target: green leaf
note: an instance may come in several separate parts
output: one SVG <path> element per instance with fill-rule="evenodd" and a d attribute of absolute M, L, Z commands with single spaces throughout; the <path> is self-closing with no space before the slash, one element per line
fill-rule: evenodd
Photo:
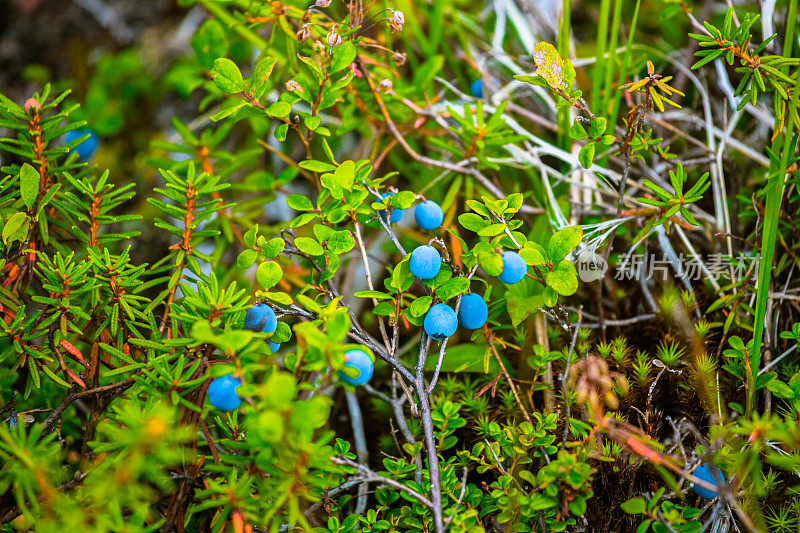
<path fill-rule="evenodd" d="M 594 141 L 584 145 L 580 150 L 578 154 L 578 158 L 579 162 L 583 168 L 587 169 L 592 166 L 596 148 Z"/>
<path fill-rule="evenodd" d="M 620 504 L 621 509 L 625 512 L 629 514 L 641 514 L 645 512 L 646 508 L 646 503 L 644 499 L 640 497 L 634 497 Z"/>
<path fill-rule="evenodd" d="M 364 290 L 362 291 L 356 291 L 354 294 L 355 297 L 366 298 L 373 298 L 381 300 L 392 299 L 392 296 L 382 292 L 374 290 Z"/>
<path fill-rule="evenodd" d="M 477 255 L 478 263 L 489 276 L 499 276 L 503 270 L 503 264 L 501 255 L 497 253 L 482 252 Z"/>
<path fill-rule="evenodd" d="M 201 67 L 205 70 L 211 70 L 214 60 L 225 55 L 228 47 L 225 34 L 225 30 L 220 22 L 212 18 L 202 24 L 192 37 L 191 41 L 191 45 L 195 52 Z"/>
<path fill-rule="evenodd" d="M 243 251 L 238 255 L 237 260 L 237 264 L 241 269 L 246 269 L 252 266 L 255 261 L 257 256 L 257 252 L 252 249 L 248 249 Z"/>
<path fill-rule="evenodd" d="M 522 249 L 518 253 L 528 266 L 539 266 L 543 265 L 547 262 L 545 256 L 542 252 L 546 252 L 541 247 L 529 240 Z"/>
<path fill-rule="evenodd" d="M 305 125 L 308 129 L 312 131 L 316 130 L 319 126 L 321 122 L 321 117 L 317 116 L 304 116 L 303 119 Z"/>
<path fill-rule="evenodd" d="M 337 168 L 336 166 L 322 161 L 314 160 L 307 160 L 301 162 L 298 164 L 301 168 L 315 172 L 329 172 L 333 171 Z"/>
<path fill-rule="evenodd" d="M 575 293 L 578 287 L 578 282 L 577 271 L 574 265 L 568 260 L 562 260 L 553 271 L 546 273 L 545 278 L 547 285 L 559 294 L 563 296 L 569 296 Z"/>
<path fill-rule="evenodd" d="M 287 306 L 292 304 L 292 298 L 287 294 L 283 292 L 267 292 L 263 293 L 264 297 L 281 305 Z M 279 328 L 282 323 L 279 322 Z"/>
<path fill-rule="evenodd" d="M 450 279 L 442 284 L 436 291 L 436 295 L 441 301 L 446 301 L 460 294 L 462 294 L 468 291 L 470 286 L 470 281 L 465 277 L 459 276 Z"/>
<path fill-rule="evenodd" d="M 266 290 L 270 289 L 278 283 L 282 277 L 283 272 L 279 264 L 274 261 L 266 261 L 260 264 L 256 272 L 256 278 L 259 284 Z"/>
<path fill-rule="evenodd" d="M 22 240 L 26 231 L 29 218 L 27 214 L 23 212 L 17 212 L 8 219 L 5 224 L 2 231 L 2 241 L 7 244 L 7 243 L 14 240 Z"/>
<path fill-rule="evenodd" d="M 297 211 L 313 211 L 314 207 L 311 201 L 307 196 L 298 194 L 292 194 L 287 199 L 287 203 L 288 207 Z"/>
<path fill-rule="evenodd" d="M 347 67 L 355 60 L 357 51 L 355 45 L 349 41 L 345 41 L 340 45 L 333 48 L 332 50 L 331 73 L 337 72 Z"/>
<path fill-rule="evenodd" d="M 795 397 L 795 391 L 785 383 L 777 379 L 772 379 L 767 385 L 767 389 L 779 398 L 790 399 Z"/>
<path fill-rule="evenodd" d="M 274 258 L 278 256 L 284 250 L 285 246 L 285 241 L 279 237 L 275 237 L 270 239 L 263 248 L 266 257 L 270 258 Z"/>
<path fill-rule="evenodd" d="M 219 58 L 214 61 L 210 74 L 211 78 L 219 89 L 227 93 L 236 93 L 241 92 L 244 88 L 244 82 L 241 73 L 235 63 L 229 59 L 225 58 Z"/>
<path fill-rule="evenodd" d="M 488 225 L 489 225 L 489 221 L 476 214 L 472 213 L 464 213 L 458 216 L 458 220 L 462 227 L 471 231 L 477 233 L 483 228 Z"/>
<path fill-rule="evenodd" d="M 426 313 L 430 307 L 432 302 L 432 296 L 424 296 L 414 300 L 409 308 L 409 312 L 415 317 L 420 317 Z"/>
<path fill-rule="evenodd" d="M 231 115 L 240 109 L 247 105 L 246 102 L 240 102 L 236 104 L 225 108 L 214 114 L 209 117 L 213 122 L 217 122 Z"/>
<path fill-rule="evenodd" d="M 547 250 L 551 262 L 556 263 L 565 258 L 581 241 L 583 235 L 581 226 L 576 225 L 561 229 L 552 236 L 548 244 Z"/>
<path fill-rule="evenodd" d="M 595 117 L 592 121 L 590 127 L 589 136 L 594 139 L 598 139 L 604 134 L 607 128 L 607 122 L 606 118 L 602 117 Z"/>
<path fill-rule="evenodd" d="M 351 234 L 347 231 L 337 231 L 327 239 L 327 249 L 331 252 L 338 255 L 346 253 L 353 249 L 355 245 L 355 242 Z"/>
<path fill-rule="evenodd" d="M 543 307 L 543 301 L 540 295 L 530 296 L 518 291 L 508 290 L 505 295 L 507 311 L 514 327 L 518 326 L 522 322 L 532 314 L 538 312 L 538 308 Z"/>
<path fill-rule="evenodd" d="M 26 206 L 30 209 L 34 206 L 38 194 L 40 179 L 40 174 L 34 167 L 27 163 L 24 163 L 20 169 L 20 187 L 22 199 Z"/>
<path fill-rule="evenodd" d="M 414 203 L 416 199 L 416 195 L 410 191 L 401 191 L 388 197 L 385 200 L 391 207 L 401 209 L 407 209 L 411 207 Z"/>
<path fill-rule="evenodd" d="M 351 191 L 355 180 L 355 162 L 348 160 L 343 162 L 337 167 L 333 173 L 322 174 L 321 181 L 322 186 L 331 191 L 331 195 L 335 198 L 342 198 L 344 190 Z"/>
<path fill-rule="evenodd" d="M 415 277 L 410 273 L 409 264 L 410 254 L 408 254 L 392 271 L 390 286 L 397 291 L 400 292 L 407 290 L 413 285 Z"/>
<path fill-rule="evenodd" d="M 292 109 L 290 104 L 281 100 L 270 105 L 266 110 L 266 114 L 272 117 L 279 118 L 283 118 L 290 114 Z"/>
<path fill-rule="evenodd" d="M 256 100 L 260 99 L 268 87 L 267 82 L 278 59 L 268 56 L 258 61 L 252 74 L 248 81 L 248 87 Z"/>
<path fill-rule="evenodd" d="M 587 133 L 581 123 L 575 120 L 570 128 L 569 133 L 570 138 L 574 140 L 579 141 L 583 140 L 587 138 Z"/>
<path fill-rule="evenodd" d="M 488 237 L 492 237 L 500 234 L 504 232 L 506 228 L 506 224 L 500 223 L 491 224 L 481 229 L 477 232 L 479 236 Z"/>
<path fill-rule="evenodd" d="M 285 141 L 287 136 L 289 125 L 288 123 L 282 123 L 277 126 L 275 130 L 274 135 L 277 140 L 282 142 Z"/>
<path fill-rule="evenodd" d="M 295 239 L 294 244 L 300 251 L 312 256 L 319 256 L 323 254 L 324 250 L 320 244 L 315 240 L 311 238 L 305 237 L 300 237 Z"/>

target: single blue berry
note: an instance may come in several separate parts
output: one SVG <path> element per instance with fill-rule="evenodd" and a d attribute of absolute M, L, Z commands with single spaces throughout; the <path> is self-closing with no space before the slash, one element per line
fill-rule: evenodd
<path fill-rule="evenodd" d="M 507 284 L 515 284 L 524 278 L 527 272 L 527 266 L 524 261 L 518 253 L 511 251 L 505 251 L 502 255 L 503 269 L 501 273 L 498 277 L 501 281 Z"/>
<path fill-rule="evenodd" d="M 432 279 L 439 273 L 441 266 L 441 257 L 439 253 L 434 247 L 427 245 L 417 247 L 412 253 L 409 263 L 410 272 L 415 276 L 421 279 L 426 280 Z"/>
<path fill-rule="evenodd" d="M 80 129 L 72 130 L 64 134 L 65 144 L 85 136 L 88 133 L 89 137 L 71 150 L 70 153 L 77 153 L 81 161 L 87 161 L 92 157 L 98 148 L 99 144 L 99 139 L 97 135 L 93 130 L 86 128 L 82 128 Z"/>
<path fill-rule="evenodd" d="M 256 332 L 270 333 L 275 331 L 277 327 L 277 319 L 273 310 L 267 304 L 255 304 L 252 308 L 247 311 L 245 318 L 244 325 L 245 329 Z"/>
<path fill-rule="evenodd" d="M 389 219 L 389 223 L 399 223 L 402 219 L 404 215 L 405 209 L 390 208 L 391 212 Z M 393 195 L 395 193 L 385 193 L 381 195 L 383 199 L 387 198 Z M 380 215 L 383 220 L 386 221 L 386 211 L 381 211 Z"/>
<path fill-rule="evenodd" d="M 698 478 L 711 484 L 721 488 L 725 482 L 722 472 L 714 465 L 702 464 L 694 470 L 693 475 Z M 717 493 L 704 487 L 698 486 L 692 483 L 692 488 L 697 495 L 705 499 L 712 499 L 718 496 Z"/>
<path fill-rule="evenodd" d="M 476 79 L 471 82 L 470 87 L 470 92 L 473 97 L 478 98 L 484 98 L 484 91 L 483 84 L 481 79 Z"/>
<path fill-rule="evenodd" d="M 482 297 L 474 293 L 468 293 L 462 297 L 459 308 L 458 315 L 459 322 L 463 328 L 475 330 L 480 328 L 486 323 L 488 316 L 488 308 L 486 303 Z"/>
<path fill-rule="evenodd" d="M 441 226 L 443 219 L 443 213 L 441 208 L 437 203 L 430 200 L 425 200 L 416 206 L 414 213 L 414 217 L 417 224 L 422 230 L 431 230 Z"/>
<path fill-rule="evenodd" d="M 212 406 L 223 411 L 229 411 L 237 408 L 241 403 L 241 399 L 236 392 L 237 388 L 242 385 L 241 380 L 230 375 L 215 378 L 210 384 L 208 390 L 208 399 Z"/>
<path fill-rule="evenodd" d="M 271 351 L 273 355 L 277 353 L 278 349 L 280 348 L 280 344 L 269 341 L 268 340 L 268 344 Z"/>
<path fill-rule="evenodd" d="M 342 371 L 339 372 L 339 378 L 347 383 L 355 386 L 362 385 L 368 382 L 372 376 L 374 369 L 374 364 L 368 353 L 358 349 L 346 352 L 345 357 L 346 361 L 344 366 L 356 369 L 359 373 L 355 378 Z"/>
<path fill-rule="evenodd" d="M 445 304 L 436 304 L 430 308 L 425 317 L 423 324 L 425 331 L 431 338 L 438 339 L 444 339 L 454 334 L 457 328 L 458 320 L 455 311 L 449 306 Z"/>

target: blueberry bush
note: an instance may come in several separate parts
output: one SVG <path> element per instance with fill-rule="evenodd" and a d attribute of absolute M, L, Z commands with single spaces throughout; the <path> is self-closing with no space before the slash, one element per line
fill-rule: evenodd
<path fill-rule="evenodd" d="M 604 0 L 551 2 L 439 0 L 428 2 L 181 0 L 177 2 L 79 2 L 55 15 L 46 2 L 14 0 L 0 45 L 0 527 L 0 531 L 357 532 L 800 531 L 800 261 L 797 0 L 754 2 Z"/>

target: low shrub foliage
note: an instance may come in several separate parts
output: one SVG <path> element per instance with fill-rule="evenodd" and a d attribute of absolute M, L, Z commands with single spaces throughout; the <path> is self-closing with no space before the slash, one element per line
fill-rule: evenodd
<path fill-rule="evenodd" d="M 452 0 L 420 3 L 198 1 L 186 17 L 195 21 L 189 45 L 156 77 L 143 59 L 145 45 L 138 41 L 97 61 L 87 90 L 56 79 L 31 94 L 0 92 L 0 421 L 0 531 L 89 531 L 271 532 L 796 531 L 800 524 L 800 371 L 795 350 L 800 341 L 797 134 L 800 68 L 796 38 L 797 0 L 773 4 L 765 21 L 754 6 L 660 4 L 657 15 L 676 25 L 657 45 L 646 35 L 653 16 L 637 2 L 600 0 L 593 47 L 573 46 L 569 1 L 554 34 L 512 2 L 495 2 L 492 9 Z M 148 116 L 166 101 L 162 130 L 148 126 Z"/>

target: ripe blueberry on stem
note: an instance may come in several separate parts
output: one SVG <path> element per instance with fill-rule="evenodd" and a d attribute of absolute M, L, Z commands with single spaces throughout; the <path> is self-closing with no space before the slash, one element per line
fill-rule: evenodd
<path fill-rule="evenodd" d="M 441 208 L 437 203 L 430 200 L 425 200 L 416 206 L 414 213 L 415 221 L 420 228 L 424 230 L 431 230 L 441 226 L 443 219 L 443 213 Z"/>
<path fill-rule="evenodd" d="M 224 411 L 229 411 L 237 408 L 241 403 L 241 399 L 236 392 L 237 388 L 242 385 L 241 380 L 230 375 L 215 378 L 210 384 L 208 390 L 208 399 L 210 404 L 217 409 Z"/>
<path fill-rule="evenodd" d="M 478 98 L 484 98 L 484 90 L 483 85 L 481 79 L 476 79 L 471 82 L 470 87 L 470 92 L 473 97 Z"/>
<path fill-rule="evenodd" d="M 459 322 L 463 328 L 475 330 L 480 328 L 485 324 L 488 317 L 488 308 L 486 303 L 482 297 L 474 293 L 468 293 L 462 297 L 459 308 L 458 315 Z"/>
<path fill-rule="evenodd" d="M 450 306 L 440 303 L 431 307 L 425 317 L 423 324 L 425 331 L 431 338 L 439 340 L 444 339 L 454 334 L 457 328 L 458 320 L 455 312 Z"/>
<path fill-rule="evenodd" d="M 389 218 L 389 223 L 399 223 L 402 219 L 404 215 L 405 210 L 403 209 L 391 208 L 391 214 Z M 385 211 L 381 211 L 380 214 L 381 218 L 386 222 L 388 209 Z M 385 199 L 393 195 L 395 193 L 384 193 L 381 198 Z"/>
<path fill-rule="evenodd" d="M 707 464 L 701 464 L 693 473 L 694 476 L 715 486 L 721 488 L 725 482 L 723 474 L 716 466 Z M 693 483 L 691 486 L 695 493 L 702 498 L 707 499 L 712 499 L 718 496 L 718 493 L 704 487 L 698 486 Z"/>
<path fill-rule="evenodd" d="M 246 313 L 244 324 L 245 329 L 256 332 L 270 333 L 275 331 L 277 327 L 277 319 L 275 313 L 268 305 L 257 303 Z"/>
<path fill-rule="evenodd" d="M 502 273 L 498 276 L 499 280 L 507 284 L 514 284 L 522 280 L 525 276 L 527 272 L 527 266 L 524 261 L 518 253 L 511 251 L 505 251 L 502 255 L 503 269 Z"/>
<path fill-rule="evenodd" d="M 359 372 L 356 377 L 352 377 L 343 371 L 339 371 L 339 376 L 342 381 L 355 386 L 363 385 L 369 381 L 372 376 L 374 369 L 374 363 L 368 354 L 362 350 L 351 350 L 345 353 L 346 362 L 344 366 L 355 369 Z"/>
<path fill-rule="evenodd" d="M 81 129 L 71 130 L 64 135 L 65 143 L 68 143 L 89 134 L 89 137 L 71 150 L 70 153 L 77 153 L 81 161 L 87 161 L 94 155 L 98 148 L 99 144 L 99 139 L 97 135 L 93 130 L 86 128 L 79 128 Z"/>
<path fill-rule="evenodd" d="M 409 268 L 412 274 L 417 277 L 424 280 L 432 279 L 439 273 L 441 266 L 441 257 L 439 253 L 434 247 L 427 245 L 417 247 L 412 253 L 409 263 Z"/>

